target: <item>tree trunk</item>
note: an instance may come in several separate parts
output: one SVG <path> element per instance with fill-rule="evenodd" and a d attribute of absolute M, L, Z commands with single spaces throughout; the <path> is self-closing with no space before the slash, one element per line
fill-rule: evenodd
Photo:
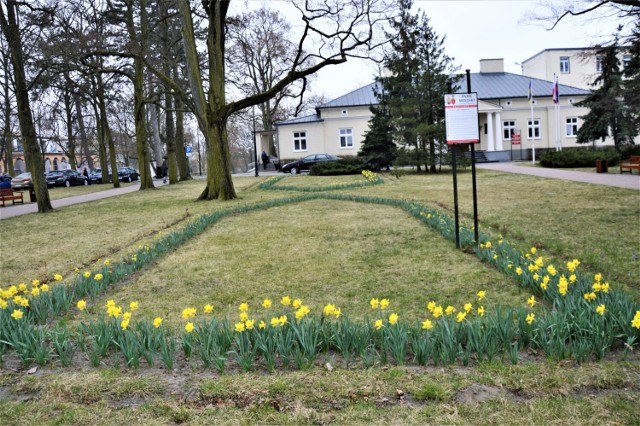
<path fill-rule="evenodd" d="M 64 88 L 63 97 L 65 111 L 67 136 L 68 142 L 67 147 L 69 160 L 69 164 L 72 169 L 77 169 L 78 167 L 76 157 L 76 150 L 75 137 L 73 133 L 72 117 L 72 113 L 71 94 L 68 85 Z"/>
<path fill-rule="evenodd" d="M 137 54 L 134 58 L 134 76 L 133 80 L 134 90 L 134 114 L 136 143 L 136 147 L 140 177 L 140 190 L 150 189 L 154 188 L 153 179 L 150 168 L 150 159 L 147 140 L 147 135 L 144 102 L 144 65 L 141 55 L 145 55 L 146 49 L 146 40 L 148 40 L 148 29 L 146 5 L 146 0 L 139 0 L 140 10 L 140 23 L 139 21 L 140 34 L 136 34 L 136 25 L 133 12 L 134 0 L 128 0 L 126 16 L 127 28 L 130 42 Z"/>
<path fill-rule="evenodd" d="M 148 113 L 151 132 L 151 149 L 153 153 L 153 158 L 156 164 L 156 167 L 163 163 L 162 147 L 162 143 L 160 135 L 159 124 L 159 117 L 157 111 L 156 105 L 153 103 L 148 103 L 147 109 Z"/>
<path fill-rule="evenodd" d="M 166 146 L 169 181 L 170 184 L 178 183 L 177 157 L 176 154 L 175 125 L 173 118 L 172 108 L 173 108 L 170 91 L 167 91 L 165 98 L 165 118 L 166 140 Z"/>
<path fill-rule="evenodd" d="M 5 97 L 4 102 L 4 119 L 5 123 L 3 135 L 4 147 L 4 162 L 5 168 L 4 172 L 10 175 L 14 176 L 13 157 L 13 144 L 11 128 L 11 107 L 9 95 L 9 72 L 4 72 L 4 93 Z M 3 64 L 9 58 L 3 57 Z"/>
<path fill-rule="evenodd" d="M 100 119 L 103 136 L 103 140 L 108 144 L 109 150 L 109 162 L 111 165 L 113 188 L 119 188 L 120 186 L 117 171 L 118 166 L 117 165 L 116 152 L 114 142 L 108 121 L 105 99 L 104 86 L 101 72 L 97 73 L 98 87 L 98 97 L 100 112 Z"/>
<path fill-rule="evenodd" d="M 78 123 L 78 127 L 80 135 L 80 141 L 82 150 L 85 155 L 85 159 L 90 170 L 94 170 L 94 164 L 93 157 L 90 152 L 89 149 L 88 139 L 84 119 L 81 99 L 79 94 L 74 93 L 74 100 L 76 112 Z"/>
<path fill-rule="evenodd" d="M 214 199 L 227 200 L 235 199 L 237 196 L 232 182 L 230 158 L 227 136 L 226 123 L 217 122 L 217 125 L 209 126 L 208 132 L 207 143 L 208 154 L 207 157 L 207 186 L 199 197 L 200 200 L 212 200 Z"/>
<path fill-rule="evenodd" d="M 176 153 L 180 178 L 180 181 L 192 180 L 190 172 L 189 162 L 184 149 L 184 105 L 180 96 L 174 97 L 176 110 L 176 139 L 175 143 L 177 148 Z"/>
<path fill-rule="evenodd" d="M 6 0 L 6 7 L 7 15 L 5 19 L 4 11 L 0 7 L 0 26 L 8 43 L 9 47 L 15 85 L 15 92 L 18 111 L 18 115 L 23 143 L 26 166 L 31 173 L 38 206 L 38 212 L 43 213 L 53 210 L 50 200 L 45 178 L 44 163 L 40 155 L 27 88 L 20 31 L 17 23 L 16 8 L 16 0 Z"/>
<path fill-rule="evenodd" d="M 101 170 L 102 183 L 108 183 L 108 172 L 109 166 L 106 149 L 105 141 L 105 137 L 98 105 L 99 105 L 99 101 L 97 99 L 93 99 L 91 103 L 94 111 L 96 126 L 96 130 L 98 142 L 98 154 Z M 98 97 L 98 90 L 97 85 L 94 79 L 92 79 L 92 83 L 96 97 Z"/>

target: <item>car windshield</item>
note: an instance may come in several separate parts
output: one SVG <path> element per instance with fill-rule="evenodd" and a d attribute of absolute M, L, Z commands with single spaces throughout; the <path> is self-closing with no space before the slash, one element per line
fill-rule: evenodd
<path fill-rule="evenodd" d="M 15 177 L 14 179 L 20 179 L 31 178 L 31 173 L 29 172 L 24 172 L 26 173 L 22 173 Z"/>

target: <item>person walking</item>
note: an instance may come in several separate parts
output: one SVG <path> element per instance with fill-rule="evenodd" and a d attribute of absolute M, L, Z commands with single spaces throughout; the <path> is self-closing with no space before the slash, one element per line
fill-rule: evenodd
<path fill-rule="evenodd" d="M 268 165 L 270 160 L 268 155 L 265 150 L 263 150 L 261 156 L 261 157 L 263 164 L 263 168 L 265 171 L 267 167 L 267 163 Z"/>

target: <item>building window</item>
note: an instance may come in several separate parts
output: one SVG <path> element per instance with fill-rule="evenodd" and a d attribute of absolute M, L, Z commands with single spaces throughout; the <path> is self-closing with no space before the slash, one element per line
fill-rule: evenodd
<path fill-rule="evenodd" d="M 623 67 L 622 65 L 623 70 L 626 70 L 630 65 L 631 59 L 631 55 L 625 55 L 627 54 L 623 55 L 622 63 Z"/>
<path fill-rule="evenodd" d="M 506 140 L 510 140 L 512 134 L 516 133 L 516 121 L 514 120 L 505 120 L 503 123 L 503 139 Z"/>
<path fill-rule="evenodd" d="M 294 132 L 294 139 L 293 137 L 294 143 L 294 151 L 306 151 L 307 149 L 307 145 L 306 132 Z"/>
<path fill-rule="evenodd" d="M 598 73 L 602 73 L 603 69 L 603 57 L 599 56 L 597 56 L 596 59 L 596 72 Z"/>
<path fill-rule="evenodd" d="M 563 73 L 569 73 L 570 71 L 570 60 L 568 56 L 564 56 L 560 57 L 560 72 Z"/>
<path fill-rule="evenodd" d="M 339 130 L 340 138 L 340 148 L 349 148 L 353 147 L 353 139 L 352 130 L 351 128 L 347 128 L 345 129 L 341 129 Z"/>
<path fill-rule="evenodd" d="M 574 137 L 577 136 L 578 130 L 578 118 L 576 117 L 569 117 L 567 118 L 566 119 L 566 136 L 570 137 Z"/>
<path fill-rule="evenodd" d="M 529 119 L 528 122 L 528 139 L 540 139 L 540 133 L 541 135 L 540 128 L 540 120 L 538 119 L 532 119 L 534 120 Z"/>

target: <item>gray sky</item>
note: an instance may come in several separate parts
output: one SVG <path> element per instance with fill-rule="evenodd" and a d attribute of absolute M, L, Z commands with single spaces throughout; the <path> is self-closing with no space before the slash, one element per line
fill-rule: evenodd
<path fill-rule="evenodd" d="M 591 20 L 586 17 L 567 17 L 551 32 L 541 25 L 530 21 L 531 11 L 540 10 L 541 0 L 519 0 L 515 1 L 499 0 L 487 1 L 483 0 L 467 1 L 445 0 L 417 0 L 414 7 L 426 12 L 436 33 L 440 36 L 446 35 L 445 52 L 455 59 L 454 63 L 461 66 L 461 70 L 470 69 L 472 73 L 479 71 L 479 59 L 503 58 L 506 72 L 520 73 L 520 63 L 544 49 L 567 47 L 587 47 L 603 40 L 603 36 L 610 36 L 615 30 L 617 22 L 611 19 Z M 372 82 L 376 69 L 375 65 L 354 61 L 321 70 L 314 85 L 314 93 L 324 93 L 331 99 L 342 95 Z M 561 3 L 559 0 L 550 3 Z"/>

